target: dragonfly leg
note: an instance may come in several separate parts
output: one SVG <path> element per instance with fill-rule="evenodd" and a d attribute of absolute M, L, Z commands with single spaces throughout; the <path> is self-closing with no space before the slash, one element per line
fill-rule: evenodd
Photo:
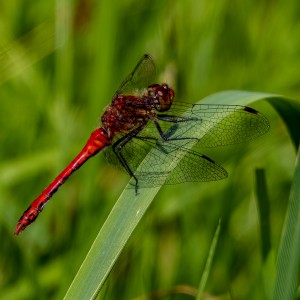
<path fill-rule="evenodd" d="M 135 182 L 135 188 L 136 196 L 138 193 L 138 179 L 135 175 L 133 171 L 131 169 L 123 155 L 122 152 L 123 147 L 137 135 L 145 126 L 146 125 L 141 125 L 134 130 L 130 132 L 126 135 L 113 144 L 112 147 L 113 150 L 118 159 L 126 171 L 130 176 L 134 178 Z"/>
<path fill-rule="evenodd" d="M 176 123 L 190 121 L 195 119 L 190 118 L 182 120 L 181 119 L 177 120 L 173 119 L 174 120 L 169 122 L 175 123 L 173 129 L 173 125 L 170 129 L 168 129 L 169 134 L 164 133 L 156 119 L 153 120 L 154 123 L 161 137 L 164 141 L 168 141 L 183 140 L 195 140 L 196 143 L 197 141 L 198 143 L 199 139 L 190 137 L 181 137 L 171 138 L 170 136 L 174 134 L 176 131 Z"/>
<path fill-rule="evenodd" d="M 157 114 L 157 119 L 168 122 L 174 123 L 178 123 L 192 121 L 200 121 L 199 118 L 188 117 L 172 115 L 164 114 Z"/>

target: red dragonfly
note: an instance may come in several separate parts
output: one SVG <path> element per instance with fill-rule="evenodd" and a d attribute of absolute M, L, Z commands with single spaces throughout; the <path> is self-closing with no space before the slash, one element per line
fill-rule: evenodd
<path fill-rule="evenodd" d="M 74 159 L 30 205 L 19 220 L 15 232 L 16 236 L 35 220 L 46 204 L 62 184 L 80 167 L 91 157 L 106 148 L 105 154 L 109 161 L 129 174 L 133 179 L 133 185 L 137 194 L 139 188 L 155 186 L 163 184 L 175 184 L 190 181 L 209 181 L 222 179 L 228 176 L 225 169 L 208 157 L 197 151 L 201 147 L 212 147 L 239 143 L 253 139 L 267 132 L 269 128 L 269 122 L 261 113 L 249 107 L 234 105 L 190 104 L 178 102 L 173 103 L 174 92 L 165 82 L 161 85 L 153 83 L 155 79 L 155 65 L 150 55 L 145 54 L 134 69 L 122 83 L 101 118 L 101 126 L 93 131 L 85 146 Z M 139 167 L 142 160 L 146 160 L 147 170 Z M 193 146 L 193 150 L 188 150 Z M 177 159 L 178 163 L 174 164 Z"/>

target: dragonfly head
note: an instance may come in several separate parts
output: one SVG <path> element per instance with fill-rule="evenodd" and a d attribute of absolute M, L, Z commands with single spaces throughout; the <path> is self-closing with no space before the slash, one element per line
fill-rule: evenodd
<path fill-rule="evenodd" d="M 157 84 L 153 84 L 149 86 L 148 87 L 148 95 L 152 98 L 154 103 L 154 107 L 157 111 L 162 112 L 167 111 L 171 106 L 173 101 L 174 95 L 174 91 L 165 83 L 161 85 Z"/>

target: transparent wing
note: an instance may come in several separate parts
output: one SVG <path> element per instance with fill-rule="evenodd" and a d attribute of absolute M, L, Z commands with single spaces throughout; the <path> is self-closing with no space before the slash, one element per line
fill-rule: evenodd
<path fill-rule="evenodd" d="M 159 135 L 152 136 L 141 134 L 134 138 L 123 147 L 121 152 L 128 165 L 138 179 L 138 187 L 151 187 L 158 186 L 162 184 L 178 184 L 183 182 L 202 181 L 211 181 L 226 178 L 227 174 L 223 167 L 219 165 L 211 159 L 200 153 L 188 149 L 189 144 L 196 142 L 193 140 L 179 140 L 163 141 Z M 115 166 L 124 171 L 126 171 L 111 148 L 108 148 L 105 153 L 106 158 Z M 143 160 L 143 166 L 147 166 L 147 169 L 142 168 L 140 165 Z"/>
<path fill-rule="evenodd" d="M 162 184 L 171 185 L 186 182 L 200 182 L 213 181 L 223 179 L 228 176 L 226 170 L 217 163 L 208 157 L 198 152 L 186 149 L 185 147 L 192 141 L 184 140 L 173 140 L 175 141 L 163 142 L 159 142 L 160 146 L 156 145 L 155 149 L 150 152 L 146 157 L 146 165 L 151 166 L 151 170 L 144 170 L 140 168 L 136 170 L 135 175 L 139 179 L 138 186 L 141 187 L 147 187 L 158 186 Z"/>
<path fill-rule="evenodd" d="M 154 62 L 152 58 L 149 54 L 145 54 L 141 59 L 132 72 L 127 76 L 118 89 L 115 95 L 121 94 L 142 95 L 145 89 L 151 84 L 155 83 L 156 70 Z"/>
<path fill-rule="evenodd" d="M 155 148 L 156 140 L 162 140 L 153 122 L 149 122 L 146 127 L 140 133 L 123 147 L 122 152 L 123 155 L 131 170 L 134 171 L 136 170 L 145 157 L 154 146 Z M 116 155 L 113 150 L 113 147 L 109 147 L 104 149 L 104 155 L 108 162 L 115 166 L 117 168 L 125 172 L 126 171 Z M 114 139 L 112 144 L 116 143 L 119 139 L 123 138 L 126 134 L 118 134 Z"/>
<path fill-rule="evenodd" d="M 254 139 L 268 131 L 269 127 L 269 123 L 265 116 L 252 108 L 235 105 L 222 105 L 200 104 L 194 105 L 182 103 L 175 103 L 167 113 L 157 115 L 157 120 L 162 130 L 169 140 L 164 142 L 153 122 L 149 121 L 146 128 L 122 148 L 122 154 L 128 165 L 138 179 L 140 187 L 158 186 L 163 183 L 168 184 L 175 184 L 188 181 L 207 181 L 218 180 L 227 177 L 226 171 L 218 164 L 206 156 L 198 152 L 198 148 L 203 147 L 212 147 L 239 143 Z M 107 150 L 106 156 L 110 162 L 119 168 L 125 170 L 112 150 Z M 145 158 L 148 170 L 141 169 L 139 166 Z M 196 151 L 188 150 L 192 147 Z"/>
<path fill-rule="evenodd" d="M 211 147 L 234 144 L 240 143 L 254 139 L 262 135 L 268 131 L 270 126 L 266 117 L 257 111 L 249 107 L 234 105 L 197 104 L 194 105 L 185 103 L 175 102 L 167 113 L 162 115 L 166 118 L 168 116 L 181 116 L 182 119 L 187 121 L 176 123 L 172 126 L 165 121 L 161 121 L 160 124 L 163 123 L 161 127 L 165 130 L 169 130 L 171 138 L 179 138 L 183 137 L 196 138 L 198 139 L 197 147 Z"/>

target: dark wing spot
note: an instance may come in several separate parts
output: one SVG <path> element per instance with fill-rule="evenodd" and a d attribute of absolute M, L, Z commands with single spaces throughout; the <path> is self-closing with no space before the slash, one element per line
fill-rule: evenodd
<path fill-rule="evenodd" d="M 244 110 L 247 112 L 254 114 L 259 114 L 257 113 L 259 112 L 254 109 L 250 107 L 244 107 Z"/>
<path fill-rule="evenodd" d="M 209 157 L 205 155 L 202 154 L 201 157 L 202 155 L 202 159 L 203 158 L 208 161 L 209 161 L 214 164 L 216 164 L 214 160 L 213 160 Z"/>

